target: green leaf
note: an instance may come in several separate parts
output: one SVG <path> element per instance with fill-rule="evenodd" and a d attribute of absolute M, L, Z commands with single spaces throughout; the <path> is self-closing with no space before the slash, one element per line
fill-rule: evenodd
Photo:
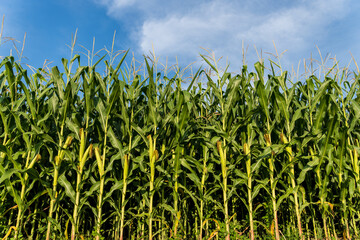
<path fill-rule="evenodd" d="M 306 166 L 304 167 L 300 173 L 299 177 L 297 179 L 297 184 L 300 185 L 301 185 L 304 180 L 305 180 L 306 174 L 308 172 L 314 169 L 319 163 L 319 160 L 316 156 L 315 160 L 308 162 Z"/>
<path fill-rule="evenodd" d="M 58 179 L 58 183 L 65 189 L 65 193 L 67 197 L 69 197 L 73 204 L 74 203 L 75 205 L 75 192 L 71 184 L 68 180 L 64 174 L 62 174 Z"/>
<path fill-rule="evenodd" d="M 107 123 L 107 117 L 105 107 L 102 100 L 100 98 L 96 106 L 96 109 L 99 114 L 99 120 L 101 124 L 102 129 L 105 130 Z"/>
<path fill-rule="evenodd" d="M 52 70 L 51 75 L 53 83 L 54 82 L 58 95 L 60 99 L 64 99 L 64 91 L 63 93 L 64 85 L 65 85 L 63 80 L 57 67 L 53 67 Z"/>

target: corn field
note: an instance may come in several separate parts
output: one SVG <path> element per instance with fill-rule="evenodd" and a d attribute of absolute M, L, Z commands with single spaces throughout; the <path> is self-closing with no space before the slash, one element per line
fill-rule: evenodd
<path fill-rule="evenodd" d="M 134 66 L 124 67 L 127 52 L 123 52 L 118 65 L 100 58 L 96 63 L 81 67 L 79 54 L 68 60 L 62 58 L 63 72 L 56 66 L 50 70 L 38 69 L 31 74 L 11 57 L 4 58 L 0 65 L 0 233 L 3 239 L 184 239 L 354 239 L 359 237 L 360 217 L 360 176 L 359 161 L 360 115 L 359 74 L 336 66 L 316 74 L 309 74 L 294 83 L 289 74 L 271 60 L 268 69 L 259 61 L 251 72 L 245 64 L 237 75 L 218 68 L 216 59 L 206 56 L 202 57 L 208 68 L 201 68 L 185 82 L 179 69 L 168 75 L 163 71 L 158 71 L 156 62 L 145 56 L 141 70 Z M 99 73 L 99 63 L 106 63 L 104 73 Z"/>

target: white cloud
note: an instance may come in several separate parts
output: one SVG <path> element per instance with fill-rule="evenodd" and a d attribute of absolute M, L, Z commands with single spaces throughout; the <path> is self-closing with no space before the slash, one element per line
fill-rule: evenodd
<path fill-rule="evenodd" d="M 201 51 L 201 47 L 213 50 L 219 56 L 227 56 L 232 64 L 240 66 L 242 50 L 242 41 L 251 47 L 248 57 L 257 59 L 255 52 L 251 46 L 255 45 L 260 50 L 274 52 L 273 40 L 280 52 L 289 48 L 287 55 L 291 60 L 298 60 L 300 53 L 305 53 L 307 57 L 315 45 L 319 45 L 327 36 L 327 29 L 333 22 L 342 18 L 350 7 L 350 0 L 309 0 L 287 1 L 271 1 L 273 5 L 264 1 L 229 1 L 212 0 L 208 1 L 169 1 L 159 0 L 147 1 L 143 4 L 132 4 L 137 0 L 100 0 L 106 3 L 109 15 L 119 19 L 123 10 L 131 8 L 139 16 L 143 19 L 140 27 L 135 28 L 134 36 L 142 53 L 147 53 L 154 47 L 156 53 L 161 56 L 178 57 L 186 61 L 195 59 Z M 183 2 L 178 4 L 173 2 Z"/>
<path fill-rule="evenodd" d="M 95 3 L 102 5 L 106 7 L 108 11 L 108 14 L 113 15 L 123 8 L 132 6 L 133 5 L 137 2 L 139 2 L 136 0 L 94 0 Z"/>

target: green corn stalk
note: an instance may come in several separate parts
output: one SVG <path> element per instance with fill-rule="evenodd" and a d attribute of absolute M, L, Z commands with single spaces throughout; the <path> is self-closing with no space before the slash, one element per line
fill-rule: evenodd
<path fill-rule="evenodd" d="M 161 228 L 160 226 L 161 232 L 161 236 L 158 237 L 161 239 L 165 239 L 165 237 L 166 231 L 164 227 L 165 225 L 165 209 L 162 209 L 161 220 Z M 161 203 L 164 204 L 165 200 L 165 193 L 164 188 L 162 188 L 161 195 Z M 162 157 L 165 154 L 166 146 L 164 142 L 161 146 L 161 151 Z M 161 167 L 164 168 L 164 161 L 161 162 Z"/>
<path fill-rule="evenodd" d="M 88 148 L 85 150 L 86 144 L 86 134 L 84 131 L 84 129 L 80 129 L 80 134 L 79 132 L 80 138 L 79 160 L 78 166 L 76 187 L 76 193 L 74 209 L 73 214 L 73 222 L 71 232 L 71 240 L 77 239 L 76 238 L 76 234 L 78 230 L 79 222 L 78 215 L 79 217 L 80 194 L 81 196 L 81 185 L 84 167 L 86 162 L 89 156 L 91 159 L 92 153 L 92 144 L 90 144 Z"/>
<path fill-rule="evenodd" d="M 208 147 L 205 145 L 202 146 L 203 154 L 203 168 L 201 182 L 201 188 L 200 190 L 202 195 L 204 196 L 205 192 L 205 181 L 207 173 L 207 167 L 208 151 Z M 200 217 L 199 235 L 199 239 L 202 240 L 203 225 L 204 219 L 204 201 L 202 198 L 200 201 L 200 214 L 199 219 Z"/>
<path fill-rule="evenodd" d="M 30 239 L 35 239 L 33 238 L 37 239 L 33 236 L 35 236 L 35 230 L 37 218 L 36 216 L 38 211 L 39 211 L 38 206 L 38 202 L 36 202 L 35 207 L 35 208 L 34 212 L 35 216 L 32 221 L 31 226 Z"/>
<path fill-rule="evenodd" d="M 223 147 L 221 141 L 218 141 L 217 144 L 217 149 L 219 153 L 220 157 L 221 168 L 222 172 L 223 186 L 223 200 L 224 210 L 226 229 L 226 240 L 229 240 L 230 238 L 230 228 L 229 217 L 228 208 L 227 189 L 227 170 L 226 153 L 226 149 L 223 149 Z"/>
<path fill-rule="evenodd" d="M 360 177 L 359 162 L 359 158 L 357 150 L 356 150 L 354 146 L 354 148 L 351 155 L 353 171 L 355 176 L 355 181 L 356 187 L 358 191 L 359 193 L 360 191 L 360 187 L 359 183 Z M 353 226 L 354 231 L 356 238 L 358 235 L 358 233 L 354 216 L 352 216 Z M 355 146 L 359 147 L 359 143 L 357 139 L 355 141 Z"/>
<path fill-rule="evenodd" d="M 203 163 L 201 175 L 201 181 L 200 192 L 202 196 L 204 196 L 206 191 L 205 190 L 205 184 L 206 178 L 208 174 L 207 163 L 208 165 L 208 150 L 209 150 L 206 144 L 201 144 L 201 148 L 203 157 Z M 200 201 L 199 225 L 199 240 L 203 240 L 204 222 L 204 209 L 205 205 L 204 198 L 201 198 Z M 204 118 L 204 108 L 202 104 L 204 101 L 204 95 L 202 95 L 200 100 L 199 109 L 200 107 L 199 116 L 197 117 Z M 210 131 L 206 131 L 204 137 L 209 140 L 210 135 Z M 200 81 L 199 85 L 199 89 L 202 89 L 202 85 Z"/>
<path fill-rule="evenodd" d="M 321 149 L 322 149 L 321 155 L 320 158 L 318 165 L 315 170 L 315 172 L 317 176 L 318 182 L 320 189 L 320 196 L 319 196 L 322 209 L 323 226 L 325 233 L 329 238 L 330 236 L 330 227 L 327 226 L 327 219 L 326 215 L 328 207 L 330 204 L 326 199 L 326 194 L 329 182 L 329 176 L 330 172 L 326 169 L 326 171 L 324 175 L 321 174 L 321 167 L 324 163 L 326 153 L 327 154 L 329 154 L 328 146 L 329 146 L 331 141 L 331 137 L 334 132 L 336 121 L 336 116 L 338 115 L 334 115 L 334 116 L 331 120 L 326 126 L 328 130 L 327 131 L 326 137 L 323 145 Z M 320 116 L 315 124 L 317 130 L 319 128 L 318 126 L 321 119 Z M 325 102 L 321 104 L 320 109 L 322 109 L 318 111 L 323 111 L 325 104 L 326 106 Z M 332 104 L 332 108 L 331 109 L 333 113 L 335 110 L 334 106 Z M 333 149 L 330 149 L 330 154 L 332 150 Z"/>
<path fill-rule="evenodd" d="M 280 238 L 279 228 L 278 223 L 277 209 L 276 202 L 276 185 L 274 179 L 274 162 L 273 153 L 272 155 L 268 160 L 269 164 L 270 176 L 270 186 L 271 190 L 272 204 L 274 219 L 273 218 L 274 223 L 275 235 L 276 240 L 279 240 Z M 270 147 L 271 145 L 271 139 L 270 134 L 265 134 L 264 137 L 265 138 L 267 147 Z"/>
<path fill-rule="evenodd" d="M 137 109 L 136 108 L 137 106 L 136 101 L 140 93 L 142 83 L 139 84 L 139 77 L 133 73 L 133 81 L 130 85 L 126 86 L 126 91 L 121 89 L 120 90 L 120 103 L 122 115 L 122 119 L 125 123 L 125 127 L 128 137 L 128 152 L 130 153 L 124 155 L 123 160 L 124 158 L 123 165 L 123 185 L 121 201 L 120 231 L 120 239 L 123 239 L 125 220 L 126 193 L 128 186 L 128 179 L 130 159 L 132 155 L 131 154 L 132 149 L 133 145 L 133 124 L 135 124 L 134 119 L 134 113 Z"/>
<path fill-rule="evenodd" d="M 302 228 L 301 220 L 301 216 L 298 199 L 297 186 L 295 181 L 295 177 L 294 164 L 291 164 L 290 167 L 290 173 L 291 183 L 293 190 L 293 192 L 295 207 L 296 218 L 297 222 L 299 237 L 303 239 L 304 238 Z M 287 146 L 285 149 L 286 152 L 289 159 L 289 162 L 292 163 L 293 159 L 293 154 L 291 146 Z M 289 142 L 285 135 L 282 132 L 280 136 L 282 142 L 286 145 L 290 143 Z"/>
<path fill-rule="evenodd" d="M 267 147 L 271 147 L 272 143 L 271 142 L 271 126 L 270 128 L 269 95 L 270 95 L 266 90 L 263 77 L 264 75 L 264 65 L 259 62 L 255 63 L 255 67 L 259 79 L 256 84 L 256 90 L 259 98 L 259 102 L 261 109 L 265 114 L 266 118 L 266 132 L 264 136 Z M 279 227 L 278 223 L 277 208 L 276 204 L 277 200 L 276 195 L 276 183 L 274 180 L 274 162 L 273 153 L 271 153 L 271 157 L 268 160 L 269 166 L 270 184 L 272 207 L 274 219 L 273 220 L 274 223 L 275 239 L 278 240 L 280 239 Z"/>
<path fill-rule="evenodd" d="M 156 138 L 153 139 L 151 135 L 147 136 L 149 143 L 149 150 L 150 172 L 150 180 L 149 199 L 150 197 L 149 204 L 148 220 L 149 232 L 149 240 L 153 240 L 152 228 L 153 216 L 153 203 L 154 191 L 155 171 L 156 168 L 155 163 L 159 156 L 158 151 L 154 148 L 156 148 Z"/>
<path fill-rule="evenodd" d="M 59 109 L 53 105 L 53 114 L 58 115 L 56 119 L 60 126 L 60 132 L 57 132 L 59 139 L 59 147 L 58 154 L 55 158 L 53 163 L 54 167 L 53 190 L 50 197 L 51 197 L 49 213 L 49 218 L 47 227 L 46 240 L 50 240 L 51 224 L 50 220 L 53 214 L 55 205 L 57 198 L 57 188 L 60 166 L 63 159 L 65 153 L 64 151 L 70 144 L 72 140 L 72 136 L 68 136 L 64 144 L 63 142 L 64 138 L 64 129 L 65 123 L 67 116 L 70 103 L 72 99 L 71 92 L 72 94 L 72 89 L 75 79 L 68 80 L 64 92 L 65 83 L 57 67 L 53 67 L 51 73 L 52 82 L 55 87 L 54 92 L 57 92 L 58 96 L 62 103 Z M 58 213 L 57 211 L 56 220 L 58 219 Z M 67 68 L 66 63 L 63 67 Z M 53 235 L 55 236 L 55 232 Z"/>
<path fill-rule="evenodd" d="M 22 222 L 22 218 L 23 210 L 24 210 L 22 206 L 18 206 L 18 214 L 15 229 L 15 234 L 14 238 L 17 239 L 18 239 L 18 235 L 20 231 L 21 233 Z M 27 156 L 25 168 L 26 169 L 31 169 L 37 161 L 39 161 L 41 158 L 40 154 L 38 154 L 30 161 L 29 161 L 31 156 L 29 155 L 31 154 L 29 150 Z M 29 174 L 25 173 L 24 180 L 22 183 L 22 186 L 20 196 L 21 202 L 23 202 L 24 201 L 25 195 L 26 186 L 28 183 Z"/>
<path fill-rule="evenodd" d="M 326 239 L 328 238 L 328 231 L 326 221 L 326 216 L 325 209 L 324 204 L 325 206 L 324 199 L 325 198 L 320 198 L 320 204 L 322 207 L 322 212 L 323 226 Z M 315 169 L 316 177 L 317 175 L 317 180 L 319 187 L 319 189 L 322 189 L 322 184 L 321 180 L 320 167 L 319 167 Z M 316 161 L 316 159 L 315 154 L 312 148 L 310 146 L 309 150 L 312 161 Z M 315 229 L 314 234 L 316 239 L 317 239 L 316 229 Z M 313 222 L 314 228 L 315 228 L 315 224 Z"/>
<path fill-rule="evenodd" d="M 355 174 L 355 181 L 357 185 L 358 190 L 360 193 L 360 174 L 359 161 L 359 157 L 358 152 L 355 147 L 352 151 L 353 152 L 352 156 L 353 156 L 352 160 L 352 164 L 353 170 Z M 356 138 L 355 142 L 355 146 L 359 147 L 359 142 Z"/>
<path fill-rule="evenodd" d="M 253 240 L 255 239 L 254 232 L 254 224 L 253 215 L 252 196 L 252 180 L 251 167 L 251 163 L 250 146 L 246 143 L 244 143 L 243 150 L 244 148 L 244 153 L 246 157 L 246 168 L 248 183 L 247 181 L 248 197 L 249 214 L 250 228 L 250 239 Z"/>
<path fill-rule="evenodd" d="M 179 77 L 177 80 L 177 86 L 175 99 L 176 101 L 176 108 L 177 112 L 176 116 L 174 120 L 176 127 L 175 139 L 177 139 L 175 150 L 173 153 L 173 177 L 172 181 L 174 182 L 174 209 L 176 214 L 175 216 L 175 220 L 173 229 L 174 233 L 174 238 L 177 238 L 178 227 L 180 220 L 181 216 L 181 212 L 179 209 L 179 194 L 178 190 L 179 184 L 179 175 L 181 171 L 180 157 L 184 155 L 184 149 L 179 141 L 186 128 L 186 122 L 189 116 L 188 107 L 187 103 L 185 103 L 185 92 L 181 90 L 181 80 Z"/>
<path fill-rule="evenodd" d="M 347 239 L 351 239 L 349 229 L 348 218 L 347 208 L 348 210 L 346 198 L 348 191 L 348 186 L 344 187 L 345 183 L 342 180 L 342 175 L 344 174 L 345 170 L 346 169 L 343 169 L 345 153 L 347 137 L 347 134 L 343 134 L 343 135 L 340 140 L 341 141 L 340 146 L 339 153 L 340 151 L 339 162 L 339 187 L 341 192 L 340 195 L 340 199 L 343 211 L 341 218 L 341 221 L 343 225 L 344 229 L 344 235 L 345 235 Z"/>
<path fill-rule="evenodd" d="M 177 234 L 178 227 L 180 218 L 180 212 L 178 208 L 179 203 L 178 190 L 178 176 L 180 161 L 180 155 L 179 157 L 180 151 L 180 147 L 177 147 L 172 156 L 174 164 L 174 179 L 173 177 L 174 185 L 174 210 L 176 214 L 175 218 L 174 219 L 174 225 L 173 230 L 174 234 L 174 238 L 176 238 Z"/>
<path fill-rule="evenodd" d="M 99 173 L 100 183 L 98 195 L 97 213 L 96 228 L 96 240 L 99 240 L 101 237 L 102 213 L 103 198 L 105 179 L 105 166 L 107 147 L 107 138 L 110 126 L 109 125 L 109 121 L 113 107 L 113 106 L 119 95 L 119 83 L 117 80 L 112 86 L 112 91 L 110 95 L 110 88 L 105 91 L 107 89 L 101 89 L 99 93 L 103 95 L 106 99 L 106 109 L 102 101 L 99 101 L 96 107 L 99 114 L 99 119 L 102 125 L 104 137 L 103 142 L 102 156 L 98 147 L 95 148 L 95 154 Z M 98 76 L 98 80 L 102 83 L 100 84 L 105 84 L 105 81 Z M 118 67 L 120 66 L 124 58 L 123 58 L 118 65 Z M 107 77 L 110 78 L 110 76 Z"/>
<path fill-rule="evenodd" d="M 129 155 L 124 155 L 124 160 L 123 179 L 123 188 L 122 192 L 121 209 L 121 216 L 120 235 L 120 240 L 123 240 L 124 225 L 125 211 L 126 190 L 127 188 L 127 179 L 129 171 L 130 157 Z"/>
<path fill-rule="evenodd" d="M 350 233 L 348 219 L 349 219 L 348 212 L 347 200 L 346 199 L 349 191 L 349 187 L 344 185 L 348 185 L 343 182 L 343 175 L 347 175 L 345 172 L 348 170 L 344 167 L 347 155 L 345 153 L 349 153 L 351 159 L 353 158 L 351 150 L 347 151 L 351 143 L 350 136 L 346 133 L 349 131 L 348 116 L 346 109 L 346 105 L 348 105 L 348 99 L 353 98 L 354 87 L 358 86 L 356 79 L 355 81 L 350 89 L 350 94 L 345 98 L 343 97 L 343 93 L 338 86 L 334 87 L 339 91 L 337 95 L 342 107 L 341 111 L 340 111 L 344 119 L 343 120 L 344 126 L 341 127 L 343 133 L 342 136 L 339 136 L 340 145 L 339 164 L 339 186 L 341 190 L 341 202 L 343 210 L 342 213 L 342 222 L 344 227 L 344 231 L 347 238 L 350 239 Z"/>
<path fill-rule="evenodd" d="M 57 188 L 59 173 L 60 166 L 65 154 L 64 150 L 65 150 L 69 147 L 71 143 L 73 138 L 70 136 L 68 136 L 65 142 L 62 146 L 62 149 L 59 150 L 59 154 L 55 157 L 54 166 L 54 170 L 53 187 L 51 197 L 49 213 L 48 218 L 51 219 L 54 211 L 55 211 L 55 205 L 58 195 Z M 50 239 L 51 229 L 51 222 L 49 219 L 47 227 L 46 239 L 48 240 Z"/>
<path fill-rule="evenodd" d="M 100 151 L 98 147 L 96 147 L 95 150 L 95 155 L 97 162 L 98 169 L 100 181 L 99 191 L 98 198 L 97 210 L 96 233 L 96 240 L 99 240 L 101 235 L 101 228 L 102 214 L 103 194 L 104 190 L 105 174 L 105 168 L 104 170 L 105 160 L 104 156 L 105 154 L 105 150 L 103 156 L 100 155 Z"/>

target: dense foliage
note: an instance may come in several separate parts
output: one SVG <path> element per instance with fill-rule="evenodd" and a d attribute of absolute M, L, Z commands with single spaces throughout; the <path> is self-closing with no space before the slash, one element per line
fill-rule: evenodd
<path fill-rule="evenodd" d="M 127 68 L 122 67 L 126 52 L 117 66 L 101 59 L 91 66 L 81 66 L 78 54 L 70 61 L 63 59 L 64 73 L 56 67 L 47 72 L 43 68 L 31 75 L 10 56 L 0 63 L 0 234 L 6 239 L 140 239 L 251 239 L 309 238 L 317 239 L 358 236 L 360 201 L 359 143 L 360 121 L 359 74 L 345 70 L 331 69 L 323 75 L 309 75 L 295 83 L 290 82 L 287 71 L 276 73 L 274 63 L 270 61 L 270 69 L 266 70 L 263 63 L 257 62 L 252 73 L 244 65 L 239 75 L 219 70 L 209 57 L 202 56 L 210 70 L 199 69 L 185 85 L 177 70 L 171 78 L 156 70 L 156 63 L 145 57 L 141 75 L 134 66 Z M 105 75 L 96 71 L 98 63 L 106 63 Z"/>

